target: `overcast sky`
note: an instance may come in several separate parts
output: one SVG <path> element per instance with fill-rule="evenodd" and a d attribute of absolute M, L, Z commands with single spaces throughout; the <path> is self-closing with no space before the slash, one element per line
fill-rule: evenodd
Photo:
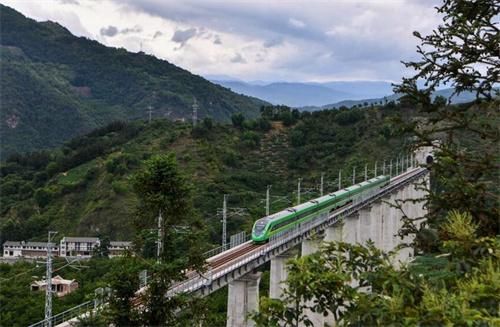
<path fill-rule="evenodd" d="M 310 0 L 299 1 L 263 0 L 104 0 L 0 0 L 0 2 L 17 10 L 27 16 L 40 21 L 53 20 L 69 29 L 73 34 L 90 38 L 109 46 L 125 48 L 132 52 L 143 51 L 169 61 L 194 73 L 206 76 L 213 75 L 225 75 L 244 80 L 283 81 L 376 80 L 398 81 L 405 72 L 400 61 L 415 58 L 416 39 L 411 35 L 414 30 L 428 33 L 439 24 L 440 18 L 435 12 L 434 6 L 438 4 L 438 0 L 367 0 L 363 1 L 341 0 L 320 1 Z"/>

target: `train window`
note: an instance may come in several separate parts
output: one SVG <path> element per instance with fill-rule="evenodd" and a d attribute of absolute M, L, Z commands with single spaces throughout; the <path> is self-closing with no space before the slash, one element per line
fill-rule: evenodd
<path fill-rule="evenodd" d="M 255 235 L 259 235 L 263 234 L 263 232 L 268 222 L 268 220 L 266 219 L 259 219 L 255 224 L 254 229 L 254 233 Z"/>

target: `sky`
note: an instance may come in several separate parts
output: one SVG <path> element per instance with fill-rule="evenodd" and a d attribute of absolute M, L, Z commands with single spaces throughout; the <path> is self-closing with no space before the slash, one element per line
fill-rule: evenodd
<path fill-rule="evenodd" d="M 381 80 L 395 82 L 400 81 L 402 76 L 409 74 L 400 61 L 418 59 L 416 52 L 417 40 L 412 34 L 414 30 L 428 35 L 442 20 L 433 7 L 439 4 L 439 0 L 302 0 L 197 0 L 0 0 L 2 4 L 9 6 L 38 21 L 52 20 L 61 24 L 74 34 L 96 40 L 108 46 L 124 48 L 132 52 L 142 51 L 175 64 L 196 74 L 211 78 L 222 79 L 230 78 L 251 81 L 323 82 L 337 80 Z"/>

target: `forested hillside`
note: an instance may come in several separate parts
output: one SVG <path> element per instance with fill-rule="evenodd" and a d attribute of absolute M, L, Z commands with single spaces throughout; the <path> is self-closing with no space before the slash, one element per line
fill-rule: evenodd
<path fill-rule="evenodd" d="M 59 145 L 70 138 L 119 119 L 128 120 L 148 118 L 147 108 L 151 105 L 153 117 L 162 117 L 172 120 L 190 117 L 194 98 L 199 103 L 199 117 L 211 116 L 218 121 L 228 121 L 233 112 L 243 112 L 250 117 L 255 117 L 263 101 L 234 93 L 227 89 L 211 83 L 204 79 L 165 61 L 143 53 L 130 53 L 123 49 L 109 48 L 97 42 L 81 37 L 76 37 L 59 24 L 51 22 L 40 23 L 25 17 L 11 8 L 0 5 L 0 18 L 2 34 L 0 42 L 1 68 L 1 91 L 0 133 L 3 154 L 32 151 Z"/>
<path fill-rule="evenodd" d="M 3 239 L 18 240 L 44 238 L 48 229 L 58 230 L 60 235 L 107 235 L 114 239 L 132 239 L 135 235 L 134 216 L 135 196 L 131 189 L 130 176 L 141 166 L 141 162 L 155 154 L 174 152 L 184 172 L 195 191 L 194 205 L 197 213 L 206 219 L 211 242 L 219 242 L 220 219 L 214 215 L 222 204 L 223 194 L 229 194 L 229 206 L 248 208 L 247 214 L 240 217 L 231 217 L 229 224 L 230 233 L 248 230 L 255 219 L 264 214 L 265 186 L 272 184 L 272 196 L 286 196 L 279 202 L 274 197 L 272 211 L 286 207 L 295 201 L 296 179 L 302 176 L 303 198 L 317 196 L 321 172 L 325 173 L 325 191 L 337 189 L 338 168 L 344 169 L 345 184 L 350 183 L 352 167 L 357 165 L 359 178 L 365 163 L 374 164 L 375 160 L 381 161 L 403 150 L 404 139 L 392 137 L 388 122 L 389 116 L 405 114 L 406 110 L 391 103 L 383 107 L 375 108 L 333 110 L 302 114 L 285 107 L 273 107 L 263 110 L 263 117 L 256 120 L 246 120 L 240 115 L 233 115 L 233 125 L 221 125 L 207 118 L 194 129 L 187 124 L 156 120 L 149 124 L 142 122 L 114 123 L 67 142 L 57 150 L 12 156 L 2 165 L 1 204 L 1 234 Z"/>

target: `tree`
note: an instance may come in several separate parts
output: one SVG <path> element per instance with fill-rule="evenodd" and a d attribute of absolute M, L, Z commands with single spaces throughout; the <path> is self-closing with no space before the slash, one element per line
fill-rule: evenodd
<path fill-rule="evenodd" d="M 194 301 L 191 297 L 180 295 L 167 297 L 165 294 L 174 282 L 183 280 L 187 271 L 202 271 L 205 262 L 202 256 L 200 237 L 201 223 L 193 213 L 191 199 L 191 189 L 179 169 L 173 153 L 162 155 L 157 155 L 145 161 L 143 169 L 133 177 L 133 185 L 139 200 L 137 215 L 139 219 L 138 225 L 152 227 L 156 225 L 158 215 L 162 215 L 161 234 L 162 247 L 159 258 L 161 261 L 151 267 L 152 277 L 145 293 L 141 298 L 145 308 L 141 316 L 144 325 L 170 325 L 174 326 L 180 323 L 177 319 L 176 312 Z"/>
<path fill-rule="evenodd" d="M 397 125 L 402 134 L 413 138 L 415 142 L 414 146 L 429 145 L 436 139 L 441 140 L 436 150 L 436 159 L 433 168 L 432 180 L 436 181 L 429 193 L 430 212 L 427 218 L 432 226 L 438 224 L 446 212 L 455 209 L 471 212 L 473 217 L 481 224 L 481 235 L 494 235 L 499 229 L 499 165 L 498 147 L 499 145 L 500 101 L 494 98 L 494 94 L 499 92 L 493 88 L 499 79 L 500 57 L 498 19 L 500 11 L 500 4 L 493 0 L 475 1 L 453 0 L 444 0 L 442 5 L 436 9 L 443 17 L 443 23 L 429 35 L 423 36 L 418 32 L 413 32 L 422 44 L 416 48 L 421 60 L 405 63 L 406 66 L 415 70 L 417 74 L 408 78 L 403 78 L 403 82 L 395 88 L 395 92 L 404 93 L 409 105 L 417 108 L 422 119 L 409 121 L 398 121 Z M 468 105 L 448 106 L 440 96 L 432 102 L 431 96 L 438 86 L 454 86 L 453 96 L 468 91 L 476 93 L 476 102 Z M 417 81 L 423 81 L 425 86 L 422 90 L 417 87 Z"/>
<path fill-rule="evenodd" d="M 93 255 L 94 257 L 107 258 L 109 257 L 109 254 L 110 240 L 108 236 L 102 236 L 99 238 L 100 242 L 99 245 L 94 248 L 93 251 Z"/>
<path fill-rule="evenodd" d="M 380 251 L 371 243 L 365 245 L 336 242 L 328 243 L 317 253 L 294 260 L 290 263 L 284 298 L 280 300 L 263 299 L 260 312 L 252 315 L 258 326 L 296 326 L 300 320 L 306 325 L 309 318 L 305 313 L 307 309 L 313 312 L 336 318 L 336 326 L 384 326 L 421 325 L 428 326 L 461 325 L 487 326 L 500 323 L 500 312 L 497 305 L 500 288 L 500 242 L 494 237 L 478 238 L 478 227 L 469 214 L 452 211 L 448 216 L 440 231 L 448 236 L 440 245 L 442 251 L 447 256 L 434 255 L 426 258 L 432 262 L 430 265 L 418 260 L 397 270 L 391 262 L 392 253 L 387 254 Z"/>
<path fill-rule="evenodd" d="M 243 114 L 239 112 L 240 113 L 236 113 L 232 115 L 231 114 L 231 119 L 233 126 L 240 128 L 242 127 L 245 120 L 245 118 Z"/>

